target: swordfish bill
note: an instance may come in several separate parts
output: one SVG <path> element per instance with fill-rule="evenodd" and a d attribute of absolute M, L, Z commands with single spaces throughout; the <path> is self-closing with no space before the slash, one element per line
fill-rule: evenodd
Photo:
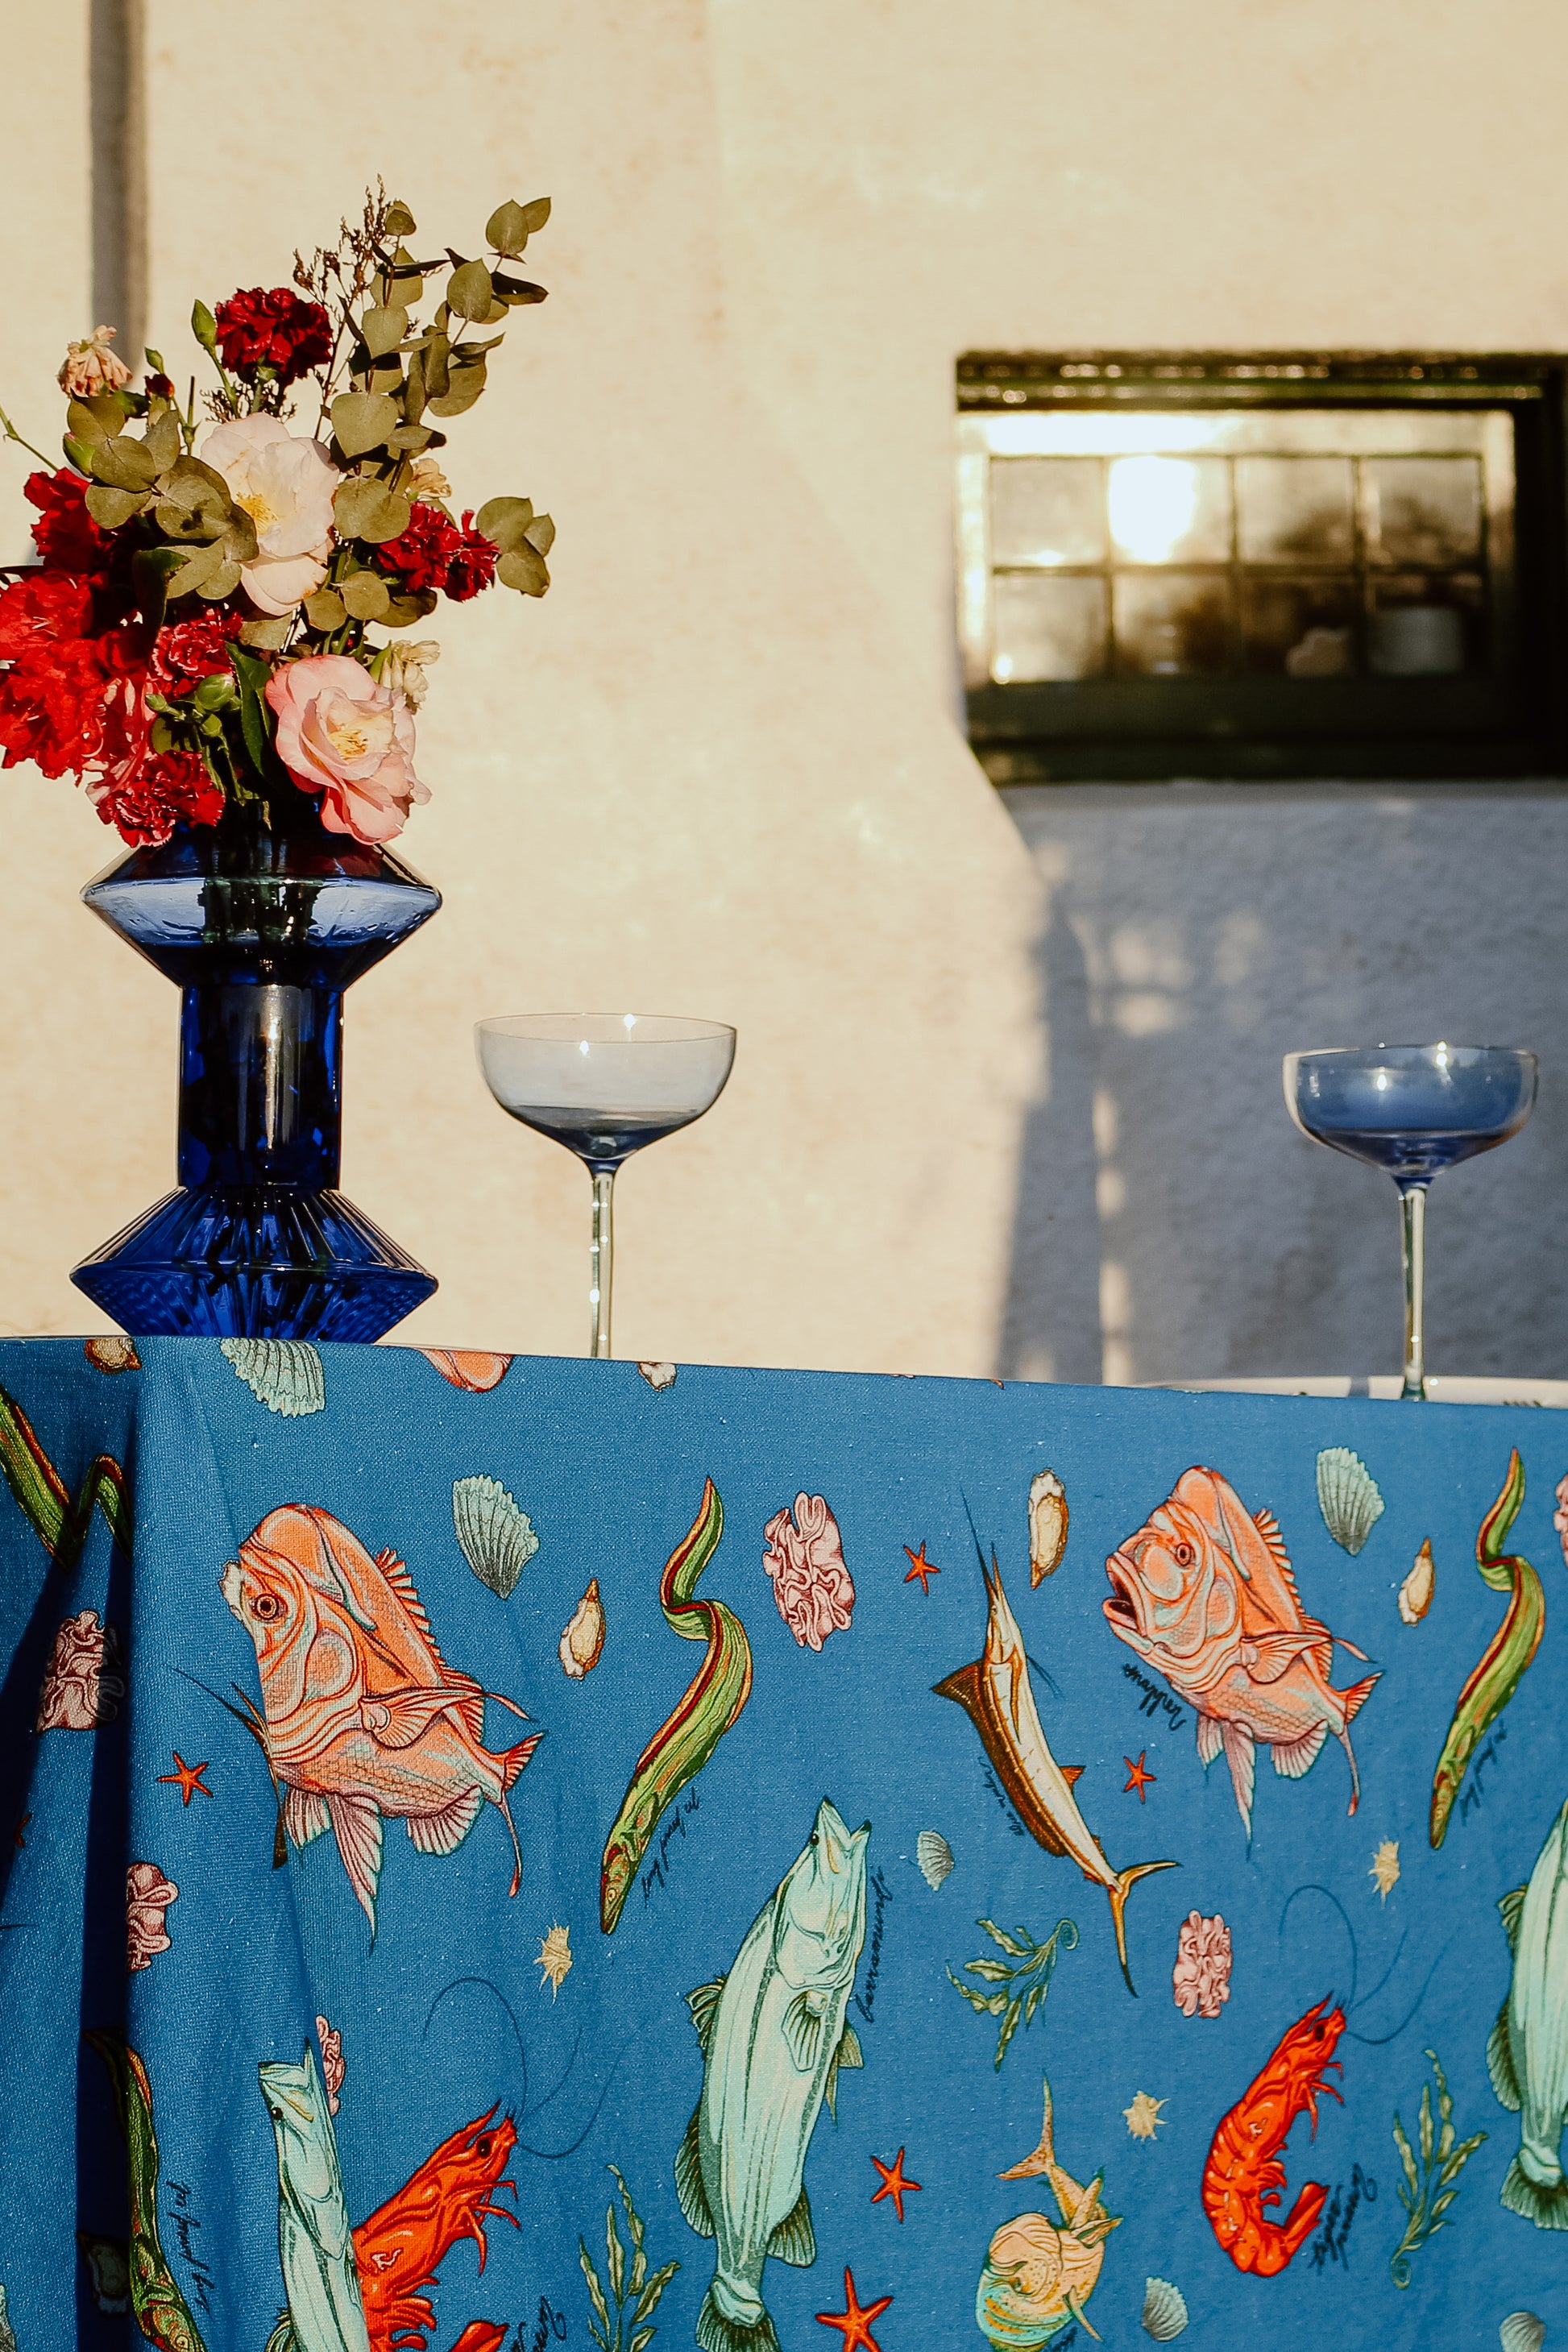
<path fill-rule="evenodd" d="M 990 1606 L 983 1656 L 932 1686 L 935 1694 L 956 1703 L 969 1715 L 1006 1794 L 1031 1835 L 1046 1852 L 1075 1861 L 1087 1879 L 1103 1888 L 1110 1904 L 1119 1958 L 1129 1991 L 1135 1994 L 1128 1963 L 1124 1916 L 1127 1895 L 1140 1878 L 1179 1865 L 1167 1860 L 1139 1864 L 1119 1872 L 1113 1869 L 1079 1811 L 1072 1788 L 1083 1769 L 1058 1765 L 1040 1723 L 1021 1634 L 1007 1601 L 994 1559 L 984 1579 Z"/>

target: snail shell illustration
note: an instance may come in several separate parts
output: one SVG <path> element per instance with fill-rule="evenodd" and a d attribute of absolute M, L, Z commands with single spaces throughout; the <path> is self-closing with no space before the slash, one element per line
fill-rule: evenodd
<path fill-rule="evenodd" d="M 605 1618 L 599 1593 L 597 1579 L 592 1580 L 561 1637 L 557 1652 L 567 1676 L 580 1680 L 597 1664 L 605 1639 Z"/>
<path fill-rule="evenodd" d="M 1063 1485 L 1055 1472 L 1047 1467 L 1035 1475 L 1029 1489 L 1028 1507 L 1032 1587 L 1037 1585 L 1058 1566 L 1066 1548 L 1070 1518 Z"/>
<path fill-rule="evenodd" d="M 1405 1624 L 1416 1624 L 1426 1613 L 1431 1604 L 1435 1589 L 1435 1564 L 1429 1538 L 1423 1541 L 1412 1568 L 1399 1589 L 1398 1599 L 1399 1614 Z"/>

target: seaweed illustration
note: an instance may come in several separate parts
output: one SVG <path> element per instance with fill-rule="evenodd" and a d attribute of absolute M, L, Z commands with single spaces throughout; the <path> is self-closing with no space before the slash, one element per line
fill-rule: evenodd
<path fill-rule="evenodd" d="M 1460 1692 L 1434 1776 L 1430 1811 L 1429 1845 L 1440 1849 L 1467 1767 L 1484 1733 L 1508 1706 L 1537 1651 L 1544 1630 L 1544 1594 L 1539 1575 L 1528 1560 L 1501 1549 L 1525 1497 L 1525 1474 L 1517 1450 L 1512 1450 L 1503 1487 L 1479 1530 L 1476 1548 L 1477 1569 L 1487 1585 L 1510 1596 L 1504 1617 Z"/>
<path fill-rule="evenodd" d="M 947 1969 L 948 1979 L 976 2012 L 1002 2018 L 994 2065 L 999 2071 L 1012 2038 L 1020 2022 L 1028 2026 L 1047 1995 L 1060 1951 L 1075 1948 L 1080 1939 L 1075 1921 L 1063 1917 L 1044 1943 L 1037 1943 L 1026 1928 L 1017 1926 L 1010 1936 L 987 1918 L 976 1921 L 1008 1959 L 986 1956 L 964 1963 L 965 1970 L 997 1988 L 989 1993 L 979 1992 Z"/>
<path fill-rule="evenodd" d="M 1395 2186 L 1407 2217 L 1404 2236 L 1390 2263 L 1395 2284 L 1404 2289 L 1411 2283 L 1411 2258 L 1445 2224 L 1443 2217 L 1457 2194 L 1460 2174 L 1470 2157 L 1489 2136 L 1483 2131 L 1457 2143 L 1452 2120 L 1452 2101 L 1444 2072 L 1434 2052 L 1426 2050 L 1437 2084 L 1438 2131 L 1435 2138 L 1430 2084 L 1423 2084 L 1418 2123 L 1420 2169 L 1396 2110 L 1392 2129 L 1405 2178 Z"/>
<path fill-rule="evenodd" d="M 602 2352 L 643 2352 L 658 2330 L 650 2320 L 665 2289 L 681 2264 L 674 2260 L 649 2274 L 644 2244 L 645 2223 L 637 2212 L 626 2180 L 616 2165 L 609 2164 L 624 2207 L 629 2241 L 630 2262 L 616 2228 L 616 2210 L 614 2199 L 606 2205 L 605 2237 L 608 2298 L 584 2242 L 579 2240 L 579 2258 L 595 2317 L 589 2318 L 589 2330 Z M 631 2333 L 626 2334 L 629 2304 Z M 610 2308 L 612 2299 L 616 2306 L 613 2320 Z"/>

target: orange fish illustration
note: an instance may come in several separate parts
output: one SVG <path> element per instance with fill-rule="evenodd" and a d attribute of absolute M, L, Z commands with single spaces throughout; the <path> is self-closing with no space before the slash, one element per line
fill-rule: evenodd
<path fill-rule="evenodd" d="M 515 1859 L 510 1894 L 521 1885 L 521 1863 L 506 1795 L 542 1736 L 540 1732 L 499 1753 L 481 1744 L 487 1696 L 521 1717 L 524 1710 L 444 1664 L 408 1570 L 388 1550 L 374 1558 L 349 1529 L 324 1509 L 289 1504 L 268 1513 L 222 1572 L 223 1597 L 257 1647 L 263 1711 L 254 1725 L 283 1797 L 283 1826 L 298 1846 L 331 1829 L 354 1892 L 374 1931 L 384 1816 L 403 1817 L 418 1852 L 449 1854 L 466 1836 L 488 1801 L 506 1820 Z"/>
<path fill-rule="evenodd" d="M 1242 1822 L 1250 1838 L 1257 1743 L 1269 1745 L 1277 1774 L 1298 1779 L 1309 1771 L 1331 1730 L 1345 1748 L 1352 1776 L 1351 1815 L 1358 1809 L 1359 1780 L 1347 1727 L 1381 1677 L 1375 1673 L 1342 1691 L 1329 1682 L 1335 1641 L 1364 1663 L 1364 1654 L 1303 1611 L 1278 1523 L 1267 1509 L 1249 1516 L 1232 1486 L 1216 1472 L 1194 1466 L 1184 1473 L 1168 1500 L 1105 1563 L 1115 1595 L 1101 1605 L 1111 1630 L 1195 1709 L 1198 1755 L 1206 1769 L 1224 1748 Z"/>

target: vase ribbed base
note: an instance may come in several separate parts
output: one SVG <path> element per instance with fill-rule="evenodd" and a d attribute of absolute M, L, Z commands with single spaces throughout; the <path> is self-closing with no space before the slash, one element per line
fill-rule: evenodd
<path fill-rule="evenodd" d="M 127 1332 L 138 1336 L 241 1336 L 368 1342 L 382 1337 L 438 1287 L 435 1279 L 341 1193 L 288 1186 L 214 1186 L 175 1190 L 75 1268 L 71 1281 Z"/>

